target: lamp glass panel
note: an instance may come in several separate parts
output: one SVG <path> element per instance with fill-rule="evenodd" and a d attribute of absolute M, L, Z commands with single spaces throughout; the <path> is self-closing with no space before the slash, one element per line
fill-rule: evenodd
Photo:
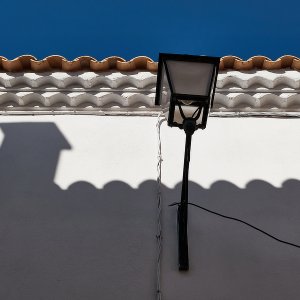
<path fill-rule="evenodd" d="M 166 107 L 169 103 L 170 102 L 171 92 L 169 84 L 166 73 L 164 64 L 163 63 L 162 69 L 161 86 L 160 105 L 161 103 L 162 107 Z"/>
<path fill-rule="evenodd" d="M 166 61 L 172 83 L 173 88 L 175 93 L 184 94 L 206 96 L 210 96 L 210 85 L 213 78 L 214 68 L 214 64 L 198 62 L 189 62 L 170 60 Z"/>
<path fill-rule="evenodd" d="M 196 121 L 197 126 L 198 125 L 202 123 L 203 115 L 203 107 L 193 106 L 190 105 L 186 106 L 182 105 L 181 107 L 186 118 L 191 118 L 196 116 L 198 112 L 197 109 L 199 108 L 201 112 L 199 117 Z M 177 123 L 178 124 L 183 124 L 183 120 L 184 121 L 182 117 L 178 106 L 176 104 L 175 108 L 173 121 Z"/>

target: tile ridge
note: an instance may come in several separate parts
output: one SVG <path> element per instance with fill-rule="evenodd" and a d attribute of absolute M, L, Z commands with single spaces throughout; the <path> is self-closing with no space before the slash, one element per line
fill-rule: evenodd
<path fill-rule="evenodd" d="M 22 55 L 11 60 L 7 59 L 6 57 L 0 56 L 0 71 L 5 72 L 20 72 L 24 71 L 41 72 L 46 72 L 56 70 L 68 72 L 81 71 L 87 71 L 102 72 L 111 70 L 128 71 L 145 70 L 151 72 L 157 72 L 158 63 L 146 56 L 138 56 L 128 60 L 118 56 L 112 56 L 99 60 L 90 56 L 80 56 L 70 61 L 64 57 L 59 55 L 52 55 L 40 60 L 31 55 Z M 226 70 L 230 69 L 234 70 L 243 71 L 258 69 L 265 70 L 276 70 L 289 68 L 295 70 L 300 71 L 300 58 L 292 55 L 284 55 L 273 61 L 269 57 L 259 55 L 250 57 L 248 60 L 243 60 L 236 56 L 230 55 L 221 57 L 220 66 L 220 70 Z"/>

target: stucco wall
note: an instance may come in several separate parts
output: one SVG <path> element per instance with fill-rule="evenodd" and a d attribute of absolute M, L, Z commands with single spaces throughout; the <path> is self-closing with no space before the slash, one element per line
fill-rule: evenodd
<path fill-rule="evenodd" d="M 190 171 L 189 201 L 223 214 L 244 220 L 284 240 L 300 244 L 299 214 L 300 208 L 300 160 L 298 159 L 300 143 L 300 119 L 234 118 L 210 118 L 207 129 L 202 132 L 196 132 L 193 138 Z M 182 132 L 163 126 L 162 131 L 163 149 L 163 181 L 169 187 L 164 189 L 164 207 L 163 212 L 164 244 L 162 266 L 163 273 L 162 282 L 165 299 L 211 299 L 215 300 L 248 299 L 298 299 L 300 295 L 300 249 L 279 243 L 242 224 L 213 215 L 191 206 L 189 208 L 189 236 L 190 270 L 185 274 L 177 271 L 177 261 L 176 208 L 166 205 L 180 200 L 180 196 L 184 138 Z M 174 150 L 177 143 L 179 150 Z"/>
<path fill-rule="evenodd" d="M 1 207 L 0 212 L 0 299 L 155 299 L 156 285 L 156 236 L 157 117 L 38 116 L 2 116 L 0 120 L 1 135 L 0 162 Z M 300 119 L 232 118 L 210 118 L 207 129 L 193 135 L 190 171 L 190 201 L 225 214 L 245 220 L 287 241 L 300 244 L 299 214 L 300 208 L 300 161 L 298 157 L 300 141 Z M 184 143 L 184 135 L 181 130 L 169 128 L 164 122 L 161 127 L 162 157 L 163 226 L 162 287 L 163 299 L 298 299 L 300 294 L 300 250 L 277 242 L 241 224 L 212 215 L 193 207 L 189 207 L 189 228 L 190 272 L 180 273 L 177 269 L 176 209 L 167 205 L 180 200 L 180 196 Z"/>

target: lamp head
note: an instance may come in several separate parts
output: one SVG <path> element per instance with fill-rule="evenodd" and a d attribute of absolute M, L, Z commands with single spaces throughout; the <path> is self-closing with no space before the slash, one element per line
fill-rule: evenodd
<path fill-rule="evenodd" d="M 213 104 L 214 95 L 220 59 L 216 57 L 184 55 L 159 53 L 159 59 L 155 105 L 161 105 L 165 112 L 168 121 L 168 125 L 178 127 L 184 130 L 184 124 L 186 119 L 193 119 L 196 124 L 196 129 L 200 128 L 205 129 L 209 112 Z"/>

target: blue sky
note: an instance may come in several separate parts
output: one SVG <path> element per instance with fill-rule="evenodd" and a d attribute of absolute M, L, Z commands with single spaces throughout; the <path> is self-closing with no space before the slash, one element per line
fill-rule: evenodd
<path fill-rule="evenodd" d="M 89 55 L 99 59 L 115 55 L 129 59 L 136 56 L 145 55 L 157 60 L 158 52 L 180 53 L 217 56 L 234 55 L 246 59 L 254 55 L 264 55 L 274 59 L 285 54 L 300 56 L 300 27 L 299 22 L 300 0 L 295 0 L 282 2 L 265 0 L 239 1 L 234 0 L 222 1 L 211 0 L 203 1 L 199 0 L 169 1 L 164 0 L 142 1 L 111 0 L 107 1 L 98 0 L 72 1 L 66 0 L 38 1 L 34 0 L 24 1 L 11 1 L 2 1 L 2 8 L 0 21 L 1 33 L 0 55 L 11 59 L 23 54 L 31 54 L 40 59 L 51 54 L 58 54 L 70 59 L 83 55 Z"/>

